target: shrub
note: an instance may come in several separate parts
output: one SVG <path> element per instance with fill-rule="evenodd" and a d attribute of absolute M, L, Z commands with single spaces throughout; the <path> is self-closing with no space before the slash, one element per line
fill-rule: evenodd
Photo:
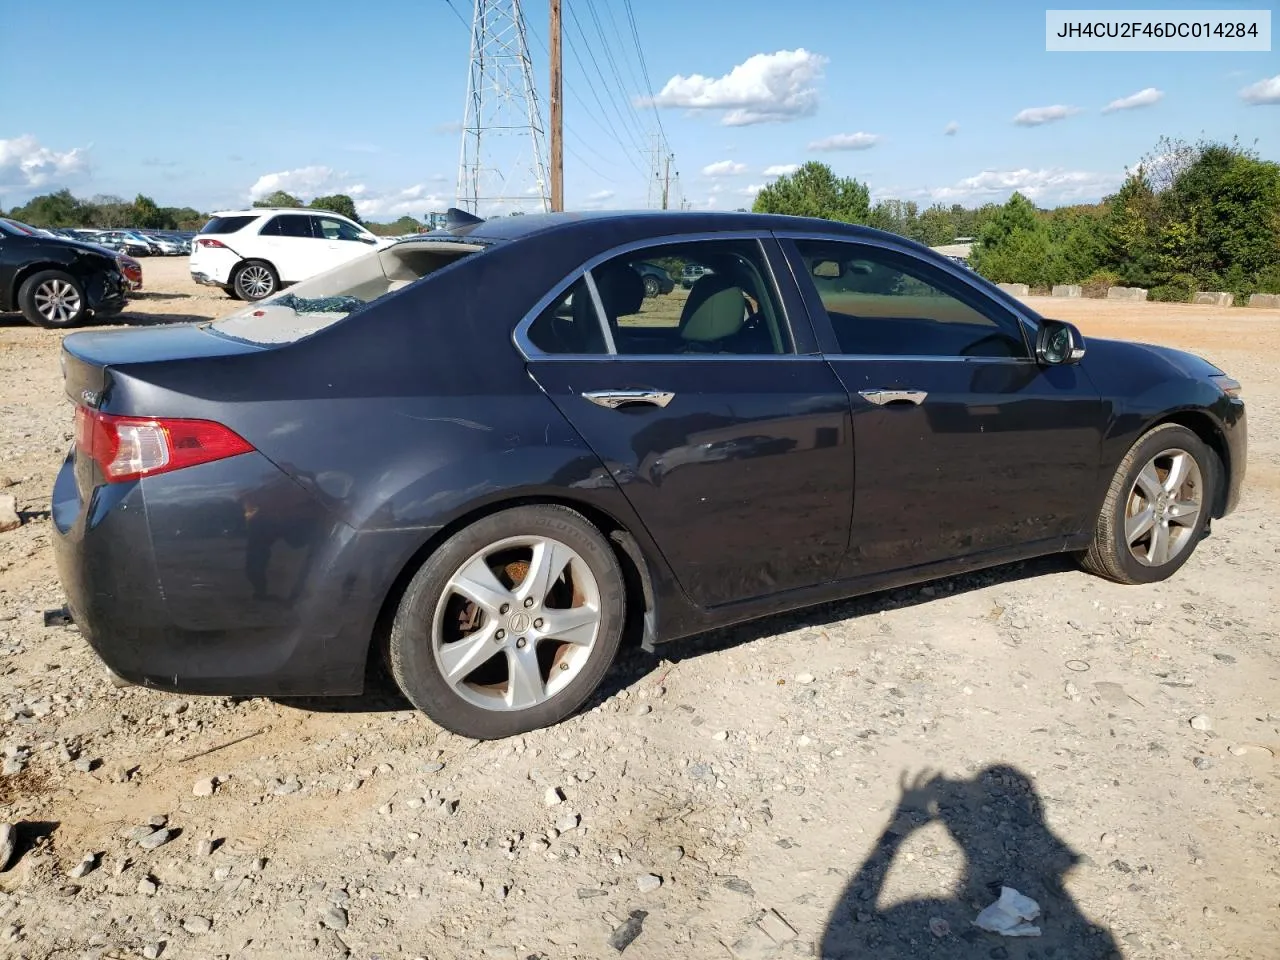
<path fill-rule="evenodd" d="M 1169 302 L 1190 303 L 1198 287 L 1198 283 L 1192 275 L 1184 273 L 1172 275 L 1167 283 L 1155 287 L 1149 292 L 1148 299 L 1161 302 Z"/>
<path fill-rule="evenodd" d="M 1108 287 L 1121 285 L 1121 277 L 1117 272 L 1109 270 L 1097 270 L 1081 282 L 1083 296 L 1090 298 L 1105 298 Z"/>

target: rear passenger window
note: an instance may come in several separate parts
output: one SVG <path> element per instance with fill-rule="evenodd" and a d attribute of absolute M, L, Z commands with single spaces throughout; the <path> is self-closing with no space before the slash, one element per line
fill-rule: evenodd
<path fill-rule="evenodd" d="M 311 217 L 306 215 L 290 214 L 283 214 L 275 217 L 266 223 L 260 231 L 260 235 L 302 238 L 312 238 Z"/>
<path fill-rule="evenodd" d="M 585 278 L 580 278 L 530 325 L 527 334 L 529 341 L 541 352 L 549 355 L 580 354 L 604 354 L 608 352 L 599 319 Z"/>
<path fill-rule="evenodd" d="M 1017 319 L 982 310 L 944 288 L 949 278 L 920 261 L 886 250 L 849 243 L 799 240 L 795 244 L 829 319 L 842 354 L 870 356 L 919 356 L 1026 357 L 1027 350 Z"/>

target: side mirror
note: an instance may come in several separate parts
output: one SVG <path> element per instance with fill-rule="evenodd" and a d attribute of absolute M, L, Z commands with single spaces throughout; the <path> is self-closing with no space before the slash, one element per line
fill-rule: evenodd
<path fill-rule="evenodd" d="M 1043 320 L 1039 330 L 1036 343 L 1036 353 L 1037 361 L 1045 365 L 1064 365 L 1078 363 L 1085 354 L 1085 345 L 1082 335 L 1075 326 L 1064 321 L 1054 320 Z"/>

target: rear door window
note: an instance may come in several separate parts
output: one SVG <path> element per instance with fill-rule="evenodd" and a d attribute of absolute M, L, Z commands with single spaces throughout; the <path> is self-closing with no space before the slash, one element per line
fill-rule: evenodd
<path fill-rule="evenodd" d="M 274 217 L 264 225 L 259 234 L 265 236 L 270 236 L 300 238 L 313 238 L 312 217 L 298 214 L 283 214 Z"/>

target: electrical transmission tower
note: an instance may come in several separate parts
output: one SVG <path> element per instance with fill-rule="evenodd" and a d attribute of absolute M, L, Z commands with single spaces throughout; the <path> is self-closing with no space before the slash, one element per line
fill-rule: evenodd
<path fill-rule="evenodd" d="M 544 155 L 544 135 L 527 43 L 525 23 L 520 0 L 475 0 L 467 94 L 465 103 L 457 189 L 458 206 L 478 216 L 521 208 L 533 202 L 539 211 L 550 210 L 548 174 Z"/>

